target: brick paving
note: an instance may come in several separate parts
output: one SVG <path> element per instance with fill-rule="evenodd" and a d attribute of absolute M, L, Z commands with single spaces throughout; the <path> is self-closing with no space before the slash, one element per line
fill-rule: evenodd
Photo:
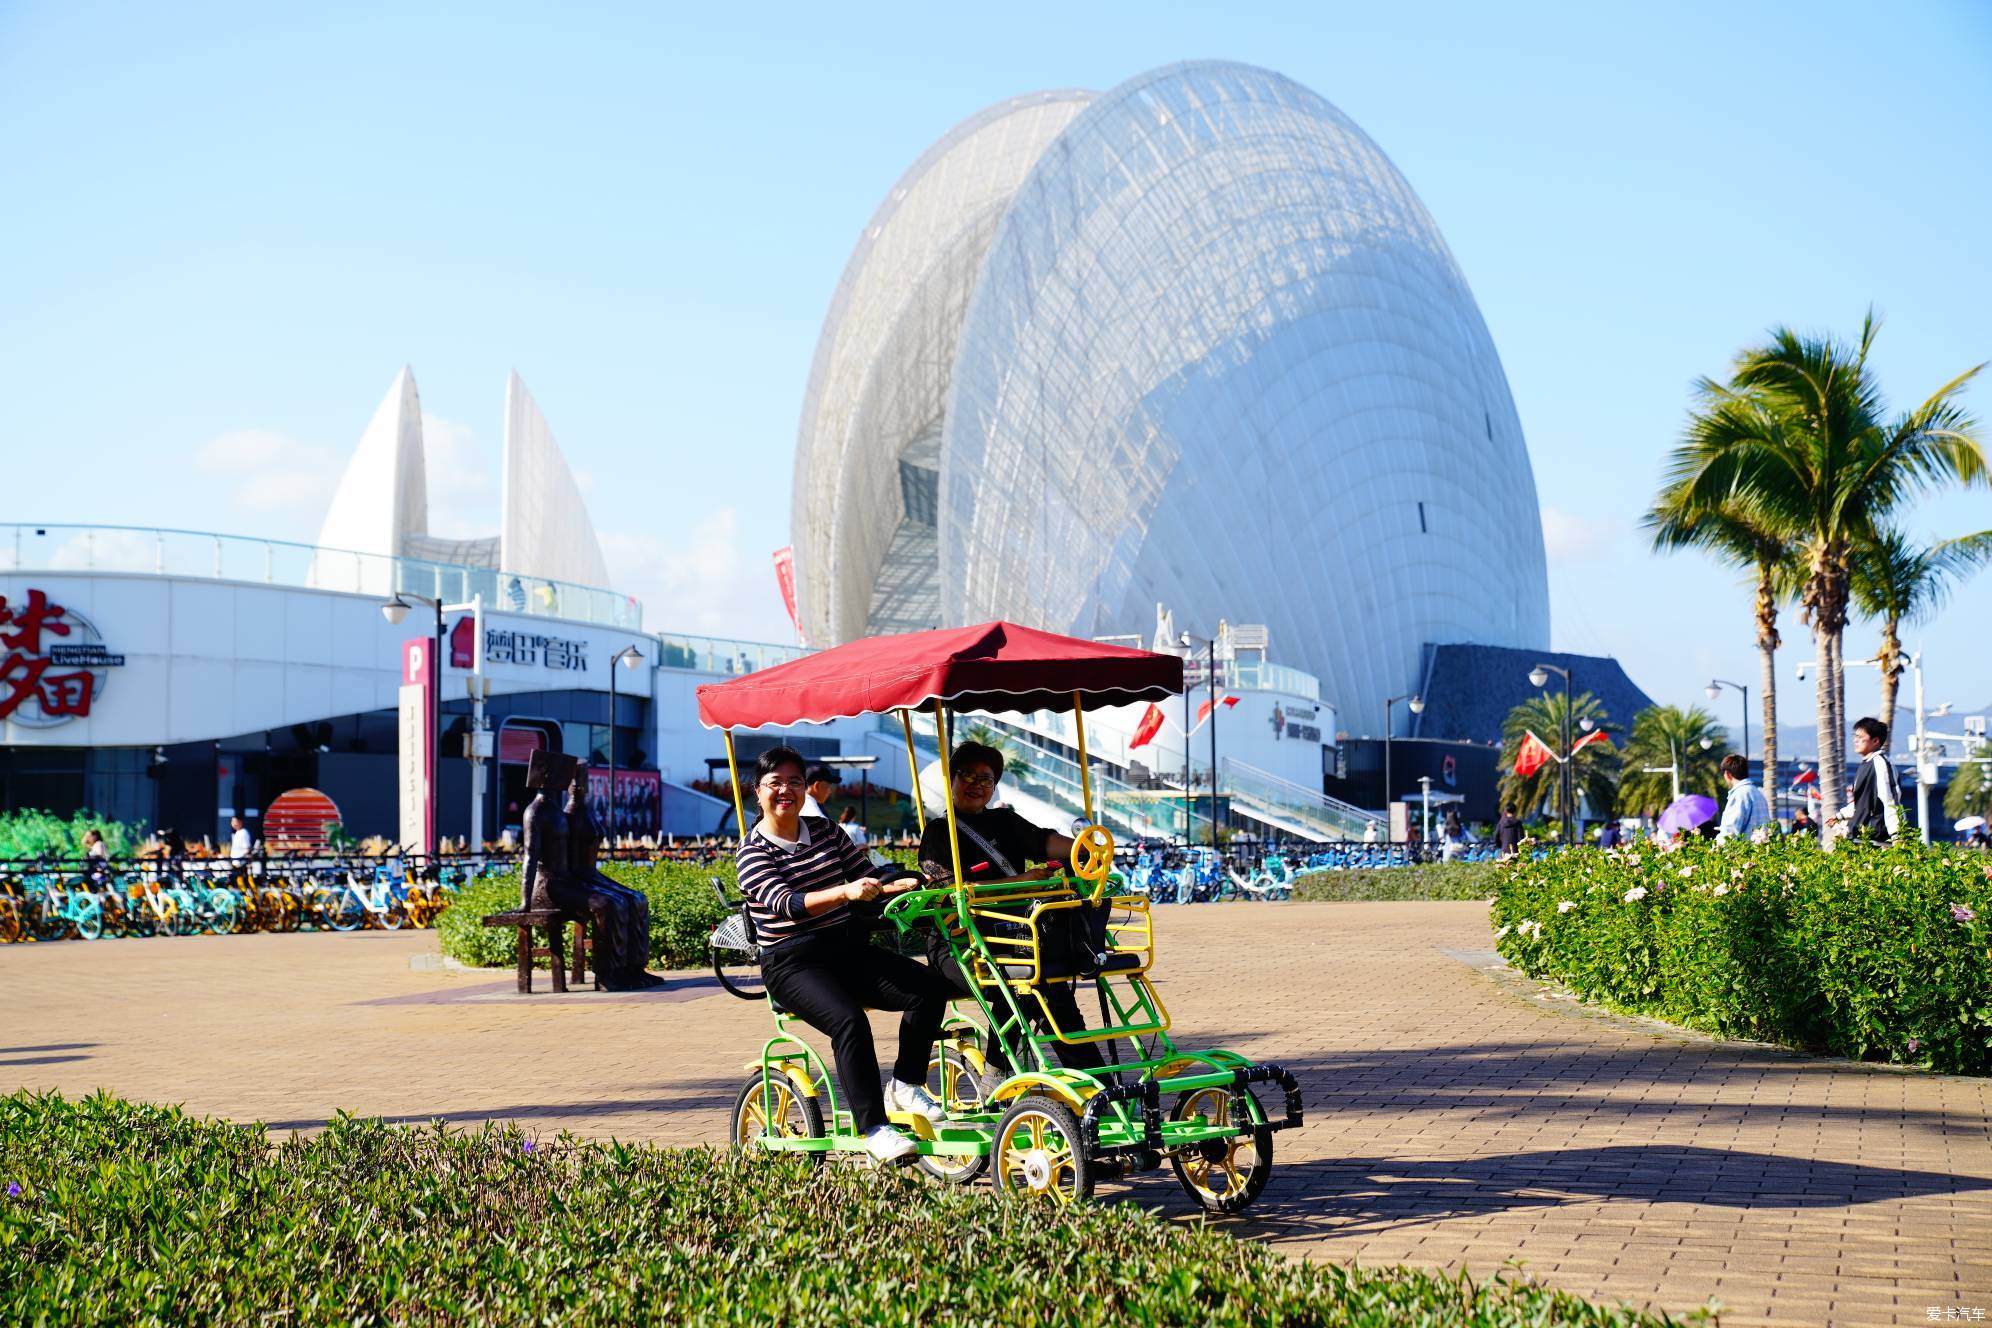
<path fill-rule="evenodd" d="M 1898 1072 L 1707 1040 L 1582 1011 L 1493 966 L 1484 905 L 1472 903 L 1201 905 L 1159 910 L 1162 990 L 1186 1045 L 1223 1045 L 1295 1070 L 1307 1092 L 1308 1124 L 1278 1137 L 1275 1177 L 1250 1217 L 1226 1224 L 1237 1234 L 1306 1257 L 1463 1268 L 1485 1277 L 1509 1262 L 1571 1292 L 1685 1313 L 1717 1298 L 1725 1324 L 1900 1324 L 1992 1307 L 1992 1081 Z M 0 1088 L 112 1089 L 135 1099 L 184 1103 L 192 1111 L 310 1130 L 338 1109 L 405 1119 L 518 1119 L 532 1128 L 684 1144 L 716 1141 L 768 1017 L 693 974 L 659 995 L 512 995 L 509 976 L 434 969 L 430 933 L 129 940 L 0 948 Z M 1189 1212 L 1166 1173 L 1105 1191 Z"/>

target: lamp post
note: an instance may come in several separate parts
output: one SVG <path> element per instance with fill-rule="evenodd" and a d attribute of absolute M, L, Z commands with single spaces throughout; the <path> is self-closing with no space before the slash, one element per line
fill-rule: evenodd
<path fill-rule="evenodd" d="M 1705 689 L 1706 694 L 1712 702 L 1719 700 L 1723 687 L 1733 688 L 1741 693 L 1743 722 L 1741 752 L 1747 762 L 1750 758 L 1749 690 L 1747 686 L 1726 680 L 1716 678 L 1711 680 Z M 1774 787 L 1775 771 L 1766 771 L 1766 782 L 1772 782 Z"/>
<path fill-rule="evenodd" d="M 430 751 L 425 770 L 425 777 L 429 787 L 424 826 L 424 853 L 435 853 L 439 846 L 436 822 L 436 810 L 440 768 L 441 746 L 442 701 L 440 691 L 440 658 L 443 636 L 444 602 L 440 596 L 430 597 L 411 592 L 397 591 L 391 600 L 381 605 L 382 615 L 389 624 L 397 626 L 403 622 L 412 606 L 408 600 L 417 600 L 432 608 L 434 615 L 434 631 L 429 654 L 429 691 L 435 710 L 435 723 L 430 735 Z"/>
<path fill-rule="evenodd" d="M 1430 812 L 1430 788 L 1432 781 L 1430 776 L 1421 776 L 1418 781 L 1421 786 L 1421 816 L 1422 830 L 1421 843 L 1428 852 L 1431 841 Z"/>
<path fill-rule="evenodd" d="M 1409 694 L 1386 699 L 1386 756 L 1384 778 L 1384 808 L 1387 829 L 1394 843 L 1394 826 L 1390 826 L 1390 808 L 1393 798 L 1391 785 L 1392 773 L 1392 745 L 1394 737 L 1391 714 L 1392 708 L 1398 701 L 1406 701 L 1413 715 L 1421 713 L 1426 706 L 1420 694 Z"/>
<path fill-rule="evenodd" d="M 1537 663 L 1528 675 L 1531 685 L 1542 689 L 1546 684 L 1549 674 L 1554 673 L 1562 677 L 1565 702 L 1565 709 L 1561 724 L 1562 758 L 1559 774 L 1561 791 L 1563 838 L 1566 847 L 1574 843 L 1572 819 L 1573 807 L 1572 789 L 1573 785 L 1571 744 L 1572 703 L 1571 698 L 1572 677 L 1568 669 L 1553 664 Z"/>
<path fill-rule="evenodd" d="M 1218 685 L 1215 664 L 1215 637 L 1206 639 L 1210 709 L 1208 720 L 1210 728 L 1211 834 L 1210 843 L 1214 851 L 1218 846 L 1218 765 L 1216 731 L 1216 722 L 1218 707 Z M 1183 632 L 1179 639 L 1185 650 L 1192 648 L 1194 639 L 1191 633 Z M 1186 786 L 1187 792 L 1188 736 L 1186 732 L 1185 742 Z M 1186 843 L 1188 838 L 1188 828 L 1186 824 Z"/>
<path fill-rule="evenodd" d="M 617 667 L 634 668 L 646 657 L 632 644 L 613 657 L 609 673 L 610 697 L 608 716 L 608 774 L 607 815 L 609 826 L 609 838 L 613 845 L 618 811 L 616 783 Z"/>

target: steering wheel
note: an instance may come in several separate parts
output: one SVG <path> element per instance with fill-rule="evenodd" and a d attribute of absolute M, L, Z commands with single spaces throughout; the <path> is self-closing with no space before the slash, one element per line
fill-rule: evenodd
<path fill-rule="evenodd" d="M 1108 877 L 1114 866 L 1115 844 L 1111 833 L 1102 826 L 1096 824 L 1085 827 L 1074 837 L 1071 861 L 1074 876 L 1095 885 L 1090 901 L 1097 903 L 1104 893 Z"/>

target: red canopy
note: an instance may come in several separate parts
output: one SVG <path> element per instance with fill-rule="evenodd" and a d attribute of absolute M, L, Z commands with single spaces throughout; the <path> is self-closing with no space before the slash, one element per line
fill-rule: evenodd
<path fill-rule="evenodd" d="M 1090 705 L 1116 705 L 1155 700 L 1183 691 L 1183 662 L 1177 657 L 1058 635 L 1003 622 L 864 639 L 725 682 L 697 688 L 700 717 L 708 727 L 743 728 L 816 722 L 899 709 L 929 709 L 936 700 L 960 709 L 1000 712 L 1073 709 L 1075 691 Z"/>

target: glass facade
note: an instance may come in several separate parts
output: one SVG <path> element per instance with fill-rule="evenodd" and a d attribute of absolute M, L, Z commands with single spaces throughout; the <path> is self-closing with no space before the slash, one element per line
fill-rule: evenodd
<path fill-rule="evenodd" d="M 825 325 L 799 437 L 793 519 L 801 613 L 811 642 L 841 642 L 871 632 L 1004 618 L 1084 636 L 1144 630 L 1162 602 L 1186 628 L 1210 633 L 1220 620 L 1267 624 L 1275 657 L 1321 678 L 1321 695 L 1361 727 L 1380 720 L 1384 698 L 1413 686 L 1427 641 L 1546 646 L 1550 622 L 1540 518 L 1524 436 L 1491 338 L 1438 228 L 1382 150 L 1326 99 L 1268 70 L 1195 62 L 1146 73 L 1105 94 L 1050 93 L 993 107 L 944 138 L 896 187 L 855 251 Z M 933 501 L 905 474 L 932 467 Z"/>

